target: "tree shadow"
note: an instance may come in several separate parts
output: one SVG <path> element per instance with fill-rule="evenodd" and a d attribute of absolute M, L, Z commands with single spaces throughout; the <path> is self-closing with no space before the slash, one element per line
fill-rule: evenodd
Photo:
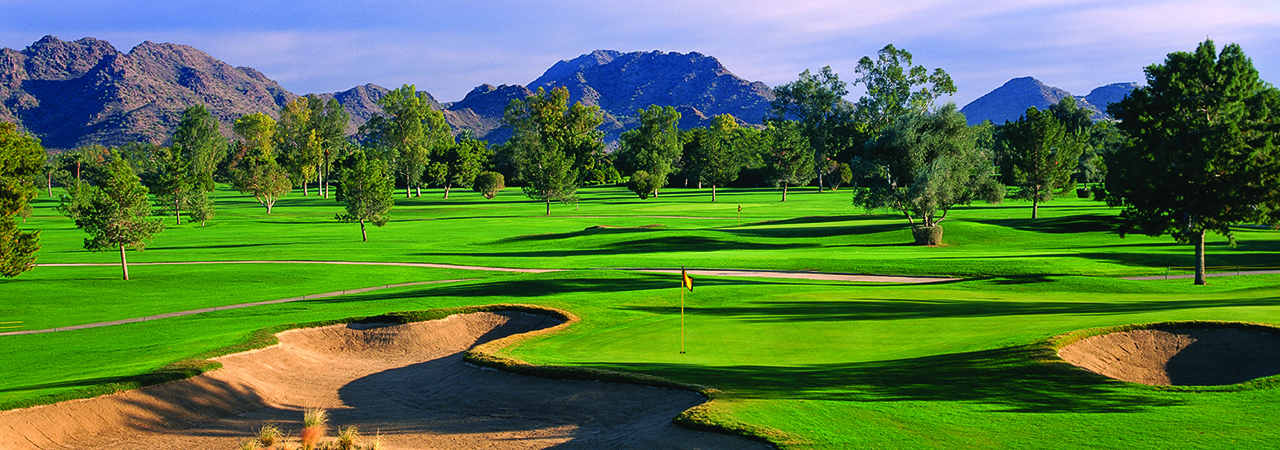
<path fill-rule="evenodd" d="M 1005 227 L 1023 231 L 1058 234 L 1094 232 L 1118 233 L 1122 222 L 1121 218 L 1115 215 L 1091 214 L 1078 214 L 1069 216 L 1034 219 L 1024 218 L 1010 219 L 983 219 L 969 220 L 972 222 Z"/>
<path fill-rule="evenodd" d="M 666 236 L 654 238 L 617 242 L 594 248 L 570 250 L 542 250 L 495 252 L 485 252 L 489 257 L 510 258 L 567 257 L 632 254 L 683 252 L 705 252 L 745 250 L 750 251 L 771 251 L 823 247 L 816 243 L 775 243 L 777 244 L 740 242 L 700 236 Z M 416 253 L 414 256 L 430 257 L 443 256 L 474 256 L 474 253 L 447 252 Z"/>
<path fill-rule="evenodd" d="M 871 299 L 815 302 L 797 301 L 765 301 L 733 306 L 705 308 L 685 306 L 686 314 L 737 318 L 752 322 L 832 322 L 937 318 L 962 318 L 1068 314 L 1081 315 L 1116 315 L 1133 313 L 1229 307 L 1280 307 L 1280 296 L 1242 300 L 1158 300 L 1119 302 L 1111 301 L 1104 302 L 1022 301 L 921 299 Z M 657 314 L 679 315 L 679 307 L 631 305 L 620 308 Z"/>
<path fill-rule="evenodd" d="M 865 402 L 960 402 L 986 406 L 993 412 L 1040 413 L 1134 413 L 1162 407 L 1179 406 L 1184 402 L 1079 369 L 1057 358 L 1050 349 L 1032 344 L 998 349 L 881 361 L 783 366 L 752 365 L 720 367 L 679 364 L 637 363 L 586 363 L 591 366 L 639 372 L 716 386 L 727 391 L 726 398 Z"/>

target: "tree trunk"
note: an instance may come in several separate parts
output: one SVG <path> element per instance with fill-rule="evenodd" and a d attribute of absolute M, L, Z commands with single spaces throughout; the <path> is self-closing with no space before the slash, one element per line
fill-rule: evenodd
<path fill-rule="evenodd" d="M 1195 242 L 1195 278 L 1194 285 L 1206 285 L 1206 276 L 1205 261 L 1204 257 L 1205 253 L 1205 231 L 1201 230 L 1194 238 Z"/>
<path fill-rule="evenodd" d="M 819 177 L 819 193 L 822 193 L 824 187 L 823 174 L 820 170 L 818 173 Z"/>
<path fill-rule="evenodd" d="M 412 185 L 411 180 L 406 174 L 406 199 L 411 198 Z"/>
<path fill-rule="evenodd" d="M 367 235 L 366 231 L 365 222 L 362 218 L 360 222 L 362 237 L 362 241 L 367 242 Z"/>
<path fill-rule="evenodd" d="M 1031 218 L 1034 220 L 1038 218 L 1038 198 L 1033 196 L 1033 207 L 1032 214 Z"/>
<path fill-rule="evenodd" d="M 546 215 L 549 216 L 551 211 L 550 210 L 550 199 L 549 196 L 546 200 Z"/>
<path fill-rule="evenodd" d="M 52 190 L 52 173 L 50 170 L 48 173 L 47 184 L 48 194 L 51 199 L 53 197 Z"/>
<path fill-rule="evenodd" d="M 273 203 L 264 201 L 263 204 L 266 208 L 267 210 L 267 214 L 270 215 L 272 209 Z"/>
<path fill-rule="evenodd" d="M 443 186 L 445 190 L 443 199 L 448 199 L 449 194 L 451 186 L 447 184 Z"/>
<path fill-rule="evenodd" d="M 125 250 L 125 246 L 121 243 L 118 248 L 120 248 L 121 264 L 123 274 L 123 278 L 125 281 L 129 280 L 129 276 L 127 267 L 127 263 Z"/>
<path fill-rule="evenodd" d="M 787 198 L 787 189 L 788 185 L 785 183 L 784 182 L 783 189 L 783 195 L 782 202 L 785 202 Z"/>
<path fill-rule="evenodd" d="M 181 225 L 181 218 L 178 199 L 175 196 L 174 204 L 175 202 L 175 213 L 176 223 L 177 225 Z"/>
<path fill-rule="evenodd" d="M 302 182 L 304 194 L 303 195 L 304 197 L 308 196 L 308 184 L 306 180 Z"/>
<path fill-rule="evenodd" d="M 716 193 L 716 189 L 715 185 L 712 185 L 712 192 L 711 201 L 714 202 L 715 202 Z"/>
<path fill-rule="evenodd" d="M 415 186 L 415 197 L 421 197 L 421 193 L 420 186 Z"/>

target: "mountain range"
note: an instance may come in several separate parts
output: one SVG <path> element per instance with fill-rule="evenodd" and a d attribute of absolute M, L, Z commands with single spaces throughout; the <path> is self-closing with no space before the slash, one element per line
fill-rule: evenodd
<path fill-rule="evenodd" d="M 964 106 L 961 111 L 966 117 L 970 125 L 975 125 L 987 120 L 1001 126 L 1007 121 L 1017 121 L 1029 107 L 1044 109 L 1068 97 L 1074 97 L 1079 107 L 1090 110 L 1095 121 L 1107 118 L 1106 107 L 1111 103 L 1121 100 L 1138 85 L 1134 83 L 1114 83 L 1094 89 L 1086 96 L 1074 96 L 1065 90 L 1047 85 L 1032 77 L 1013 78 L 1000 87 Z"/>
<path fill-rule="evenodd" d="M 143 42 L 124 54 L 105 41 L 89 37 L 69 42 L 47 35 L 23 50 L 0 49 L 0 120 L 13 122 L 40 138 L 47 149 L 64 149 L 93 144 L 112 146 L 138 141 L 166 144 L 185 108 L 202 103 L 221 121 L 223 133 L 230 136 L 232 122 L 243 115 L 259 112 L 275 117 L 283 105 L 298 97 L 253 68 L 232 66 L 188 45 Z M 762 124 L 774 95 L 769 86 L 737 77 L 713 57 L 701 54 L 653 51 L 624 53 L 610 50 L 598 50 L 572 59 L 559 61 L 527 85 L 479 85 L 457 102 L 440 102 L 428 94 L 433 107 L 442 111 L 454 131 L 469 130 L 480 138 L 503 143 L 511 132 L 501 126 L 503 111 L 512 99 L 522 99 L 540 89 L 567 88 L 571 101 L 601 107 L 607 141 L 615 140 L 622 132 L 637 125 L 636 111 L 651 105 L 674 106 L 681 114 L 680 128 L 704 126 L 717 114 L 731 114 L 743 124 Z M 971 122 L 1015 120 L 1029 106 L 1045 107 L 1071 94 L 1028 77 L 1015 79 L 961 109 Z M 336 98 L 351 114 L 350 134 L 380 110 L 377 102 L 389 88 L 367 83 L 341 92 L 316 94 L 323 98 Z M 1078 101 L 1101 117 L 1106 104 L 1124 97 L 1136 84 L 1124 83 L 1100 87 Z"/>

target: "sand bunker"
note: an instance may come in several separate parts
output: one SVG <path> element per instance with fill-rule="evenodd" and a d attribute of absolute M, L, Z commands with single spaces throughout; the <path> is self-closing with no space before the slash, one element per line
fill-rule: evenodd
<path fill-rule="evenodd" d="M 494 449 L 565 448 L 769 448 L 738 437 L 685 430 L 670 424 L 671 417 L 704 401 L 693 392 L 622 384 L 553 380 L 517 375 L 465 365 L 461 353 L 474 345 L 514 334 L 555 326 L 558 322 L 542 315 L 504 312 L 458 315 L 442 320 L 395 326 L 345 325 L 281 332 L 279 346 L 219 358 L 225 367 L 195 378 L 102 397 L 0 413 L 0 449 L 95 448 L 130 449 L 233 449 L 264 423 L 275 423 L 297 435 L 303 407 L 328 408 L 331 425 L 358 425 L 368 436 L 380 431 L 384 448 L 489 448 Z"/>
<path fill-rule="evenodd" d="M 1124 381 L 1153 385 L 1209 386 L 1235 384 L 1262 377 L 1280 374 L 1280 339 L 1273 330 L 1243 326 L 1239 328 L 1189 328 L 1151 329 L 1117 332 L 1083 339 L 1060 349 L 1058 353 L 1064 360 L 1096 373 Z"/>

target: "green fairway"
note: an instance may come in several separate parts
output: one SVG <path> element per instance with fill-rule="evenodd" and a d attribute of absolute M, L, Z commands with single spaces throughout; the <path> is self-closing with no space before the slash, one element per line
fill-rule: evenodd
<path fill-rule="evenodd" d="M 289 324 L 466 305 L 525 303 L 565 309 L 583 320 L 565 332 L 531 339 L 505 351 L 528 362 L 640 372 L 723 390 L 710 409 L 714 419 L 780 430 L 787 448 L 1067 448 L 1266 447 L 1280 438 L 1272 423 L 1280 416 L 1280 391 L 1265 381 L 1237 389 L 1162 389 L 1114 381 L 1044 360 L 1043 339 L 1078 329 L 1162 321 L 1213 320 L 1280 323 L 1280 275 L 1212 278 L 1209 286 L 1192 286 L 1190 280 L 1126 281 L 1119 276 L 1159 275 L 1191 264 L 1192 250 L 1165 237 L 1116 236 L 1117 211 L 1084 199 L 1060 199 L 1040 206 L 1041 220 L 1031 221 L 1028 202 L 955 209 L 943 223 L 945 247 L 913 247 L 906 221 L 898 216 L 868 213 L 850 206 L 851 193 L 793 189 L 785 203 L 773 189 L 723 189 L 712 204 L 707 190 L 669 188 L 643 202 L 622 188 L 585 188 L 580 205 L 554 205 L 549 218 L 542 203 L 527 201 L 512 187 L 492 201 L 457 189 L 444 201 L 436 189 L 406 201 L 401 190 L 388 227 L 369 229 L 370 242 L 361 242 L 358 226 L 332 220 L 342 207 L 331 199 L 293 195 L 279 201 L 270 217 L 253 199 L 219 189 L 218 214 L 208 225 L 170 225 L 144 252 L 129 252 L 130 262 L 297 260 L 436 263 L 517 268 L 599 269 L 530 274 L 408 267 L 301 264 L 154 265 L 130 267 L 132 281 L 119 280 L 119 266 L 44 267 L 0 283 L 0 322 L 22 321 L 25 329 L 39 329 L 407 282 L 467 279 L 71 332 L 0 337 L 0 409 L 110 391 L 184 372 L 172 363 L 205 357 L 249 340 L 255 330 Z M 686 292 L 686 354 L 680 355 L 680 277 L 607 269 L 694 268 L 806 270 L 830 272 L 964 276 L 965 280 L 928 286 L 755 278 L 694 278 L 694 292 Z M 44 230 L 39 263 L 116 263 L 118 253 L 91 253 L 80 248 L 84 235 L 41 197 L 26 227 Z M 1234 248 L 1212 234 L 1207 257 L 1209 266 L 1253 268 L 1280 267 L 1280 231 L 1241 228 Z"/>

